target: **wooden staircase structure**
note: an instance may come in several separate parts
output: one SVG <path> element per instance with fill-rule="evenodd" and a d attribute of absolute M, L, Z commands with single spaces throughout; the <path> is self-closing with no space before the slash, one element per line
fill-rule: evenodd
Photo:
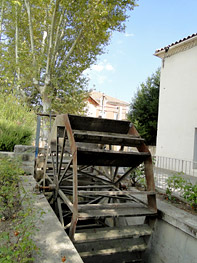
<path fill-rule="evenodd" d="M 44 176 L 40 183 L 40 188 L 44 191 L 55 210 L 64 228 L 69 230 L 69 235 L 79 252 L 85 262 L 141 262 L 142 258 L 141 255 L 146 248 L 146 238 L 151 235 L 152 230 L 148 224 L 150 218 L 154 218 L 157 213 L 155 189 L 151 154 L 132 123 L 125 121 L 86 117 L 66 114 L 56 116 L 48 143 L 48 147 L 44 167 Z M 122 190 L 122 182 L 132 171 L 142 163 L 144 163 L 147 191 L 139 191 L 134 188 L 127 190 Z M 131 226 L 125 225 L 121 227 L 117 227 L 115 222 L 117 218 L 126 218 L 128 217 L 146 217 L 146 224 Z M 147 204 L 142 201 L 137 197 L 140 195 L 147 195 Z M 123 254 L 126 261 L 121 261 Z"/>

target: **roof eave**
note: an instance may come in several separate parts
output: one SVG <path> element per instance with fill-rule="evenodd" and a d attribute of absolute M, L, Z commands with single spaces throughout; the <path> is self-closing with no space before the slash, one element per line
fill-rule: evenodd
<path fill-rule="evenodd" d="M 156 51 L 153 55 L 158 57 L 163 58 L 166 52 L 167 54 L 169 51 L 170 50 L 174 50 L 182 46 L 188 45 L 187 44 L 197 40 L 197 36 L 194 37 L 190 38 L 179 43 L 175 44 L 171 46 L 167 46 L 162 49 L 163 50 Z M 165 50 L 168 49 L 167 51 Z"/>

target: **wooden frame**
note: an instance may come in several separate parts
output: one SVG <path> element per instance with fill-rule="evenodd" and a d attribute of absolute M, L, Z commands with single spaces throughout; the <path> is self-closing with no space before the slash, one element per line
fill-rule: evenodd
<path fill-rule="evenodd" d="M 57 115 L 54 123 L 48 143 L 48 147 L 45 161 L 43 182 L 42 186 L 43 190 L 47 189 L 53 192 L 51 202 L 56 203 L 56 208 L 62 225 L 64 225 L 64 218 L 62 208 L 63 203 L 67 206 L 72 215 L 71 219 L 65 228 L 69 228 L 69 236 L 73 241 L 75 233 L 78 219 L 84 219 L 99 216 L 117 216 L 124 216 L 155 215 L 157 211 L 152 161 L 151 155 L 147 147 L 135 128 L 130 122 L 101 119 L 64 114 L 65 115 Z M 147 187 L 147 191 L 140 192 L 136 191 L 120 191 L 119 186 L 123 179 L 130 174 L 132 170 L 142 163 L 144 162 Z M 148 207 L 135 196 L 141 194 L 146 194 L 148 201 Z M 47 174 L 49 158 L 51 156 L 52 168 L 52 177 Z M 119 166 L 129 167 L 123 174 L 119 175 Z M 117 200 L 131 201 L 131 205 L 129 204 L 113 203 Z M 129 146 L 136 147 L 138 151 L 129 152 L 126 148 Z M 108 197 L 108 203 L 103 205 L 99 202 Z M 119 145 L 119 150 L 112 150 L 112 145 Z M 64 165 L 64 156 L 66 152 L 69 158 Z M 85 204 L 79 204 L 79 198 L 84 200 Z M 103 147 L 107 144 L 107 150 Z M 116 211 L 111 210 L 112 206 Z M 109 202 L 112 200 L 113 204 Z"/>

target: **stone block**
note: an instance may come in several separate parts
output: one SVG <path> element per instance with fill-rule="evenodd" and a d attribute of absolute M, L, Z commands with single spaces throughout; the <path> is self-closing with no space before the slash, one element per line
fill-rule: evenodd
<path fill-rule="evenodd" d="M 19 153 L 35 153 L 35 146 L 20 145 L 15 145 L 14 150 L 14 151 L 16 154 Z"/>

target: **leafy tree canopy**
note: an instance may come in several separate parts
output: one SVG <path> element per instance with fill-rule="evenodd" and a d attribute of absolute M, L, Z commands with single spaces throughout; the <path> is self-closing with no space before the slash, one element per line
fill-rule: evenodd
<path fill-rule="evenodd" d="M 124 31 L 124 23 L 127 17 L 127 10 L 132 10 L 135 6 L 137 0 L 81 0 L 77 1 L 73 0 L 68 1 L 62 0 L 1 0 L 0 7 L 0 85 L 6 87 L 7 92 L 16 88 L 19 97 L 24 99 L 31 105 L 43 108 L 43 112 L 47 112 L 51 109 L 56 112 L 69 112 L 76 113 L 82 110 L 83 106 L 84 90 L 86 86 L 86 80 L 82 74 L 84 70 L 90 67 L 96 60 L 97 56 L 104 52 L 104 48 L 109 42 L 111 34 L 114 30 L 120 31 Z"/>
<path fill-rule="evenodd" d="M 159 91 L 160 83 L 160 69 L 159 69 L 150 77 L 148 77 L 145 83 L 141 83 L 140 87 L 132 101 L 131 105 L 130 106 L 129 119 L 133 122 L 141 136 L 145 139 L 146 144 L 151 145 L 156 145 L 157 126 L 158 114 Z"/>

